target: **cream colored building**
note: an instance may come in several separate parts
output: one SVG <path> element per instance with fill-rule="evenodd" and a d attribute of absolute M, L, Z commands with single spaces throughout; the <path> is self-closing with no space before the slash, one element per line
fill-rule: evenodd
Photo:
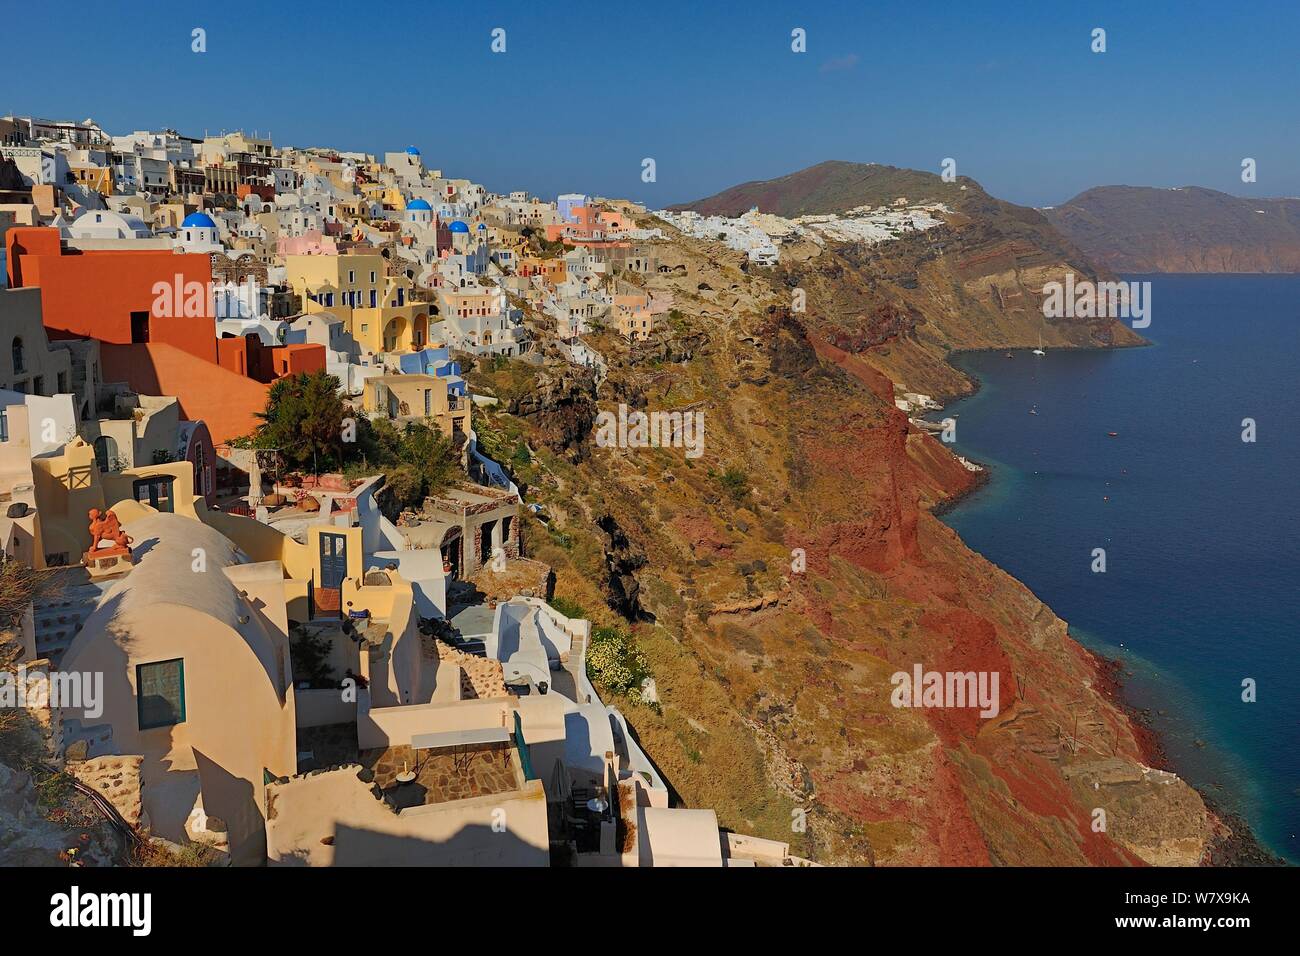
<path fill-rule="evenodd" d="M 617 292 L 613 298 L 612 312 L 620 334 L 634 340 L 643 341 L 649 338 L 653 329 L 653 319 L 650 296 L 644 292 L 630 290 Z"/>
<path fill-rule="evenodd" d="M 366 380 L 362 407 L 367 413 L 383 415 L 395 420 L 433 419 L 444 436 L 454 438 L 467 435 L 471 427 L 471 401 L 469 397 L 449 394 L 446 378 L 424 374 L 379 375 Z"/>
<path fill-rule="evenodd" d="M 13 391 L 28 395 L 49 396 L 69 392 L 71 387 L 72 357 L 67 349 L 50 347 L 42 317 L 40 288 L 20 288 L 0 290 L 0 390 Z"/>
<path fill-rule="evenodd" d="M 29 410 L 26 405 L 0 406 L 0 544 L 5 560 L 17 560 L 29 567 L 45 568 L 44 550 L 36 498 L 28 420 Z"/>
<path fill-rule="evenodd" d="M 151 833 L 180 843 L 196 833 L 196 820 L 217 817 L 223 822 L 234 862 L 257 863 L 264 855 L 264 774 L 287 775 L 296 771 L 296 721 L 283 572 L 277 563 L 243 563 L 232 542 L 215 529 L 184 515 L 150 512 L 128 508 L 124 529 L 136 540 L 137 566 L 110 587 L 83 626 L 60 664 L 63 672 L 104 674 L 103 713 L 93 717 L 71 710 L 63 714 L 63 745 L 85 741 L 88 757 L 106 753 L 141 755 L 141 796 Z"/>

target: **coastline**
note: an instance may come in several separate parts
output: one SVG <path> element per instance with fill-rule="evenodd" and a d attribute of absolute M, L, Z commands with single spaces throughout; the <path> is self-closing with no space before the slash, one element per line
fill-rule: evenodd
<path fill-rule="evenodd" d="M 980 466 L 980 471 L 971 473 L 974 477 L 970 484 L 962 490 L 946 497 L 936 503 L 930 510 L 935 517 L 941 517 L 959 506 L 991 482 L 993 466 L 973 458 L 967 457 L 967 461 Z"/>
<path fill-rule="evenodd" d="M 1288 862 L 1260 843 L 1249 824 L 1240 814 L 1232 810 L 1181 774 L 1169 759 L 1160 736 L 1152 726 L 1151 708 L 1139 707 L 1125 696 L 1124 661 L 1103 655 L 1089 648 L 1070 634 L 1094 662 L 1098 679 L 1097 688 L 1101 694 L 1125 714 L 1137 744 L 1142 761 L 1150 767 L 1175 773 L 1197 792 L 1214 819 L 1215 839 L 1207 848 L 1201 866 L 1287 866 Z"/>
<path fill-rule="evenodd" d="M 1245 818 L 1189 780 L 1171 761 L 1160 735 L 1153 727 L 1151 710 L 1132 701 L 1126 693 L 1124 661 L 1104 655 L 1070 633 L 1070 637 L 1094 663 L 1098 691 L 1124 714 L 1130 725 L 1142 762 L 1153 768 L 1175 773 L 1199 795 L 1212 818 L 1216 836 L 1206 849 L 1200 865 L 1224 867 L 1245 866 L 1289 866 L 1288 861 L 1262 844 Z M 941 416 L 952 402 L 975 395 L 984 385 L 983 380 L 950 361 L 960 355 L 1023 352 L 1028 350 L 995 348 L 951 351 L 945 359 L 971 383 L 971 391 L 960 394 L 934 396 L 940 407 L 930 413 Z M 967 488 L 942 500 L 932 507 L 931 513 L 941 518 L 955 510 L 992 481 L 993 466 L 966 455 L 968 460 L 981 466 L 976 478 Z M 1152 342 L 1144 341 L 1122 348 L 1148 347 Z M 1085 347 L 1079 351 L 1112 351 L 1103 347 Z M 1029 582 L 1019 582 L 1036 594 Z"/>

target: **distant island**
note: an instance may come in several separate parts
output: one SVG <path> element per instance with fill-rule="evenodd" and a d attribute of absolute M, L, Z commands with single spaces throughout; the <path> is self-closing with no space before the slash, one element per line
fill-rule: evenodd
<path fill-rule="evenodd" d="M 1119 273 L 1300 273 L 1300 198 L 1251 199 L 1193 186 L 1172 189 L 1128 186 L 1102 186 L 1087 190 L 1062 205 L 1041 210 L 1050 222 L 1093 261 Z"/>

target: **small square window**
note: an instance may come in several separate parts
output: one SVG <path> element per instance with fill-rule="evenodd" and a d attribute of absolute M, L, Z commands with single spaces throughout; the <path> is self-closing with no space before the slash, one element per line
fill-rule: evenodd
<path fill-rule="evenodd" d="M 186 722 L 183 659 L 174 659 L 167 661 L 136 665 L 136 685 L 138 704 L 138 723 L 141 730 L 172 726 Z"/>

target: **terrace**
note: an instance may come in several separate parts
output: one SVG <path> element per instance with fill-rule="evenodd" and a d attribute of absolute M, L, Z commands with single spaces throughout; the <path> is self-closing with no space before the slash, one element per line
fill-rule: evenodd
<path fill-rule="evenodd" d="M 526 781 L 509 741 L 417 750 L 406 744 L 360 751 L 359 762 L 370 771 L 387 804 L 398 811 L 413 807 L 515 792 L 523 788 Z M 407 774 L 414 774 L 413 778 L 404 780 Z"/>

